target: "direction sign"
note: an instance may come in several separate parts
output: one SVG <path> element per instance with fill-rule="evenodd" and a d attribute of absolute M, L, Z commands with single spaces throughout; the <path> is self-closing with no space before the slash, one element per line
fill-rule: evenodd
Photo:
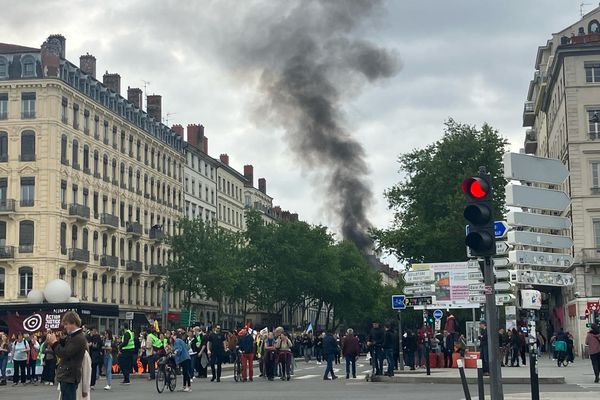
<path fill-rule="evenodd" d="M 512 286 L 513 285 L 509 282 L 498 282 L 496 283 L 495 283 L 494 287 L 496 291 L 506 291 L 511 290 Z"/>
<path fill-rule="evenodd" d="M 534 266 L 556 267 L 567 268 L 571 266 L 573 262 L 572 256 L 568 254 L 555 253 L 521 250 L 509 251 L 509 260 L 514 264 L 522 264 Z"/>
<path fill-rule="evenodd" d="M 468 280 L 471 281 L 481 281 L 483 280 L 483 276 L 481 272 L 479 271 L 473 271 L 468 273 Z"/>
<path fill-rule="evenodd" d="M 529 246 L 553 248 L 558 249 L 565 249 L 573 247 L 573 242 L 570 237 L 564 236 L 522 231 L 512 231 L 508 233 L 508 244 L 516 244 Z"/>
<path fill-rule="evenodd" d="M 415 270 L 407 271 L 404 275 L 404 281 L 407 283 L 419 283 L 432 282 L 435 280 L 434 273 L 433 269 L 423 269 L 421 270 Z"/>
<path fill-rule="evenodd" d="M 406 297 L 405 299 L 405 303 L 407 307 L 423 306 L 427 306 L 432 305 L 435 301 L 435 296 L 422 296 L 418 297 Z"/>
<path fill-rule="evenodd" d="M 497 294 L 495 295 L 496 305 L 506 304 L 504 303 L 509 303 L 515 300 L 515 296 L 512 294 Z M 479 303 L 483 304 L 486 300 L 486 296 L 484 295 L 471 295 L 468 300 L 472 303 Z"/>
<path fill-rule="evenodd" d="M 520 185 L 507 184 L 505 187 L 506 205 L 510 206 L 557 211 L 561 212 L 569 206 L 570 202 L 569 196 L 564 191 Z"/>
<path fill-rule="evenodd" d="M 510 275 L 509 270 L 494 270 L 494 273 L 496 280 L 508 280 Z"/>
<path fill-rule="evenodd" d="M 436 321 L 441 319 L 443 315 L 443 311 L 439 309 L 435 309 L 437 310 L 434 310 L 433 315 Z"/>
<path fill-rule="evenodd" d="M 469 284 L 469 291 L 478 291 L 482 292 L 483 291 L 485 286 L 484 283 L 476 283 L 472 284 Z"/>
<path fill-rule="evenodd" d="M 433 284 L 424 284 L 426 285 L 422 285 L 408 286 L 404 287 L 403 291 L 405 295 L 419 295 L 434 294 L 435 292 L 435 285 Z"/>
<path fill-rule="evenodd" d="M 510 230 L 510 226 L 508 225 L 506 221 L 495 221 L 494 225 L 495 233 L 495 238 L 498 239 L 504 238 L 509 230 Z"/>
<path fill-rule="evenodd" d="M 511 264 L 508 258 L 503 257 L 501 258 L 494 258 L 492 259 L 494 268 L 505 268 L 510 266 Z"/>
<path fill-rule="evenodd" d="M 517 211 L 510 211 L 507 215 L 507 223 L 511 226 L 521 226 L 559 230 L 567 229 L 571 228 L 571 221 L 569 218 L 540 214 Z"/>
<path fill-rule="evenodd" d="M 510 281 L 514 283 L 523 284 L 527 284 L 549 286 L 571 286 L 575 284 L 575 279 L 573 275 L 569 273 L 564 273 L 543 271 L 523 270 L 514 270 L 510 272 Z"/>
<path fill-rule="evenodd" d="M 402 310 L 406 308 L 405 296 L 403 295 L 392 295 L 392 309 L 398 310 Z"/>
<path fill-rule="evenodd" d="M 569 172 L 565 165 L 559 160 L 532 156 L 519 153 L 506 153 L 503 155 L 504 177 L 508 179 L 542 183 L 553 185 L 558 185 L 564 182 L 569 175 Z"/>
<path fill-rule="evenodd" d="M 504 255 L 508 254 L 508 253 L 511 248 L 511 247 L 507 241 L 497 241 L 495 242 L 496 248 L 496 255 Z"/>

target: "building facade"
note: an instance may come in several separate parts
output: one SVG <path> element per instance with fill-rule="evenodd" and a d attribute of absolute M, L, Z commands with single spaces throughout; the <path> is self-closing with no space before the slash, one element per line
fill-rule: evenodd
<path fill-rule="evenodd" d="M 544 46 L 539 47 L 536 58 L 534 78 L 530 84 L 523 114 L 523 126 L 527 127 L 524 146 L 526 153 L 559 159 L 567 166 L 571 176 L 562 187 L 572 198 L 571 206 L 562 214 L 572 220 L 572 229 L 561 233 L 572 237 L 574 245 L 571 251 L 575 261 L 570 270 L 576 277 L 576 285 L 568 288 L 542 288 L 546 294 L 542 314 L 542 323 L 546 323 L 554 329 L 563 328 L 573 333 L 576 339 L 575 350 L 580 354 L 584 349 L 583 340 L 587 331 L 586 324 L 590 320 L 586 311 L 588 302 L 600 299 L 600 21 L 600 8 L 596 8 L 572 25 L 553 35 Z"/>
<path fill-rule="evenodd" d="M 95 57 L 88 55 L 81 57 L 81 68 L 65 59 L 65 38 L 54 34 L 38 49 L 0 43 L 0 304 L 26 302 L 27 293 L 32 289 L 43 290 L 49 280 L 61 278 L 70 283 L 73 295 L 83 302 L 118 305 L 123 320 L 127 311 L 159 315 L 163 303 L 163 281 L 159 269 L 171 256 L 163 238 L 174 233 L 174 227 L 183 207 L 183 176 L 185 164 L 183 138 L 160 122 L 160 103 L 152 115 L 141 110 L 139 105 L 120 96 L 120 75 L 106 73 L 102 83 L 95 79 Z M 101 329 L 116 329 L 118 320 L 98 317 L 92 323 Z M 170 292 L 168 306 L 175 311 L 180 307 L 181 297 Z"/>
<path fill-rule="evenodd" d="M 219 226 L 232 231 L 237 232 L 244 231 L 245 227 L 243 190 L 246 184 L 245 177 L 229 165 L 229 156 L 226 154 L 221 154 L 217 171 L 217 216 Z"/>

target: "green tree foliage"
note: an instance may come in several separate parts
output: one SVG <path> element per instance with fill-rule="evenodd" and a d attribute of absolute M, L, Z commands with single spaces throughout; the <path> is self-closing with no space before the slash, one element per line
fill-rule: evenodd
<path fill-rule="evenodd" d="M 504 203 L 504 187 L 506 182 L 502 175 L 502 156 L 508 143 L 496 130 L 485 123 L 481 128 L 458 123 L 450 118 L 445 125 L 444 138 L 422 149 L 418 149 L 399 157 L 400 173 L 405 174 L 405 179 L 385 192 L 389 206 L 395 213 L 393 226 L 388 229 L 374 230 L 373 234 L 379 247 L 395 255 L 401 260 L 408 263 L 425 262 L 457 261 L 466 259 L 464 240 L 466 222 L 463 216 L 465 201 L 460 185 L 463 179 L 476 174 L 480 166 L 486 166 L 492 177 L 496 218 L 500 220 L 505 212 Z"/>

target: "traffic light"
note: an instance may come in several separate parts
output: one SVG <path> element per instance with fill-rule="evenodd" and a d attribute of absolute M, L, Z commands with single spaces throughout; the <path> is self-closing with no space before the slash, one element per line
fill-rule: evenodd
<path fill-rule="evenodd" d="M 465 243 L 469 249 L 471 257 L 484 256 L 491 256 L 496 254 L 493 203 L 493 195 L 490 175 L 481 171 L 478 176 L 466 178 L 462 183 L 461 188 L 466 196 L 467 204 L 464 210 L 464 217 L 469 222 Z"/>

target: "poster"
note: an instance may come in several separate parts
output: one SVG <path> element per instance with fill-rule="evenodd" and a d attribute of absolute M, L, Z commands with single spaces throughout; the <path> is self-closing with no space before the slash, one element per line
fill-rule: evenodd
<path fill-rule="evenodd" d="M 61 323 L 62 315 L 68 310 L 64 309 L 54 309 L 56 310 L 45 311 L 41 311 L 30 313 L 8 313 L 8 326 L 9 336 L 18 333 L 27 333 L 32 334 L 38 332 L 44 332 L 49 330 L 54 331 L 61 329 Z"/>
<path fill-rule="evenodd" d="M 506 326 L 505 324 L 506 331 L 512 330 L 512 329 L 517 327 L 517 323 L 516 306 L 505 306 Z"/>
<path fill-rule="evenodd" d="M 435 306 L 442 308 L 480 308 L 479 304 L 471 303 L 469 300 L 470 295 L 469 290 L 469 285 L 480 281 L 469 279 L 469 274 L 475 272 L 479 272 L 479 266 L 477 263 L 463 262 L 451 262 L 449 263 L 413 264 L 411 269 L 415 271 L 430 269 L 433 270 L 435 279 Z"/>

